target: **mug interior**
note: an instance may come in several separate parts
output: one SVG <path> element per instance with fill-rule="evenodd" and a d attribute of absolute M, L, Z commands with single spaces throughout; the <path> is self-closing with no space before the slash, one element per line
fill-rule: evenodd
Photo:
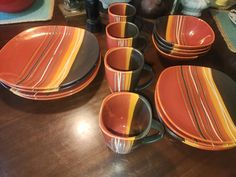
<path fill-rule="evenodd" d="M 105 129 L 115 136 L 118 137 L 132 137 L 142 135 L 142 133 L 146 131 L 150 124 L 151 118 L 151 113 L 149 108 L 147 104 L 142 100 L 138 94 L 126 93 L 120 93 L 116 95 L 111 97 L 110 98 L 103 106 L 102 113 L 101 112 L 102 121 L 104 125 Z"/>
<path fill-rule="evenodd" d="M 139 69 L 142 68 L 144 62 L 141 54 L 132 48 L 117 48 L 117 49 L 110 52 L 107 56 L 107 62 L 108 66 L 115 70 L 122 71 L 134 71 Z"/>
<path fill-rule="evenodd" d="M 133 38 L 137 36 L 139 32 L 137 26 L 135 24 L 124 22 L 116 22 L 118 23 L 113 23 L 108 26 L 107 31 L 109 35 L 115 38 Z"/>
<path fill-rule="evenodd" d="M 135 15 L 136 10 L 135 7 L 132 6 L 125 3 L 119 3 L 115 4 L 109 7 L 109 10 L 111 14 L 119 16 L 131 16 Z"/>

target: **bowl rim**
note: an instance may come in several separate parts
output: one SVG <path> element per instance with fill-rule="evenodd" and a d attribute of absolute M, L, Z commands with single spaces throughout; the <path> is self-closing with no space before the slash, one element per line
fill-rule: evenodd
<path fill-rule="evenodd" d="M 154 23 L 154 32 L 157 33 L 158 36 L 161 37 L 162 40 L 162 41 L 166 43 L 167 45 L 172 46 L 179 48 L 194 49 L 203 48 L 213 44 L 215 40 L 215 33 L 211 26 L 205 21 L 197 17 L 185 15 L 169 15 L 167 16 L 163 16 L 158 18 Z M 171 42 L 166 40 L 159 35 L 156 29 L 157 29 L 157 28 L 158 19 L 162 18 L 166 18 L 169 19 L 169 17 L 177 18 L 178 17 L 184 18 L 188 18 L 200 21 L 205 26 L 211 31 L 212 40 L 209 42 L 203 45 L 186 45 L 174 43 L 175 42 L 171 43 Z"/>

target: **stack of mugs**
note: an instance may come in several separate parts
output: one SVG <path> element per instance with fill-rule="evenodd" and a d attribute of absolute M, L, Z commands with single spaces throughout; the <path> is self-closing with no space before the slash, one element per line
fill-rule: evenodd
<path fill-rule="evenodd" d="M 151 107 L 147 100 L 142 96 L 132 92 L 148 87 L 152 82 L 154 74 L 151 67 L 144 62 L 144 56 L 137 48 L 137 44 L 140 37 L 139 28 L 133 23 L 136 12 L 135 6 L 125 3 L 113 3 L 108 7 L 109 23 L 106 27 L 107 51 L 104 58 L 105 71 L 108 84 L 112 93 L 105 98 L 102 103 L 99 118 L 99 125 L 104 136 L 106 145 L 113 151 L 117 153 L 124 154 L 128 153 L 133 149 L 143 144 L 154 142 L 161 139 L 163 136 L 164 129 L 162 125 L 156 121 L 152 120 L 152 114 Z M 138 84 L 142 70 L 146 70 L 151 76 L 146 83 L 139 85 Z M 147 136 L 148 132 L 150 131 L 151 127 L 157 130 L 159 132 L 151 136 Z"/>

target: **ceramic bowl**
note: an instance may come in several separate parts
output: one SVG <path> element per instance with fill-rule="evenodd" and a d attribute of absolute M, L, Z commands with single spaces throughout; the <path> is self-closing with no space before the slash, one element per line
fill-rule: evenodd
<path fill-rule="evenodd" d="M 204 21 L 196 17 L 179 15 L 169 15 L 171 16 L 166 16 L 158 18 L 155 23 L 154 28 L 154 33 L 156 33 L 166 45 L 177 47 L 181 49 L 203 49 L 212 45 L 215 39 L 215 34 L 211 27 Z"/>
<path fill-rule="evenodd" d="M 211 48 L 211 46 L 205 47 L 201 49 L 185 49 L 179 48 L 175 46 L 172 46 L 168 45 L 160 39 L 160 38 L 157 34 L 153 32 L 154 37 L 157 43 L 161 45 L 166 48 L 166 49 L 180 52 L 185 53 L 191 53 L 198 54 L 196 55 L 203 53 L 201 52 L 205 52 Z"/>
<path fill-rule="evenodd" d="M 174 61 L 179 60 L 194 60 L 198 58 L 198 56 L 179 56 L 168 53 L 163 52 L 159 47 L 156 41 L 155 40 L 153 34 L 152 36 L 152 40 L 158 54 L 167 59 L 172 60 L 176 60 Z"/>
<path fill-rule="evenodd" d="M 168 47 L 165 46 L 161 41 L 157 40 L 156 40 L 155 35 L 153 35 L 157 45 L 158 45 L 159 49 L 168 54 L 171 54 L 177 56 L 184 56 L 189 57 L 196 56 L 200 56 L 204 54 L 209 51 L 209 48 L 202 51 L 197 52 L 193 52 L 190 50 L 178 50 L 177 48 L 177 50 L 173 47 L 172 49 Z"/>
<path fill-rule="evenodd" d="M 28 8 L 32 5 L 35 0 L 0 0 L 0 11 L 5 12 L 11 13 L 14 12 L 19 12 L 24 10 Z"/>

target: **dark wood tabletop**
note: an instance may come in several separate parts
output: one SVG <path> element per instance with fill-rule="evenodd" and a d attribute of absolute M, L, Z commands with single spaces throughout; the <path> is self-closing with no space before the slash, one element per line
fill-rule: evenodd
<path fill-rule="evenodd" d="M 158 142 L 142 146 L 127 155 L 119 155 L 114 153 L 105 146 L 98 122 L 98 116 L 102 100 L 110 93 L 104 74 L 103 64 L 96 78 L 89 86 L 79 93 L 65 98 L 51 101 L 41 101 L 29 100 L 16 96 L 6 89 L 0 86 L 0 177 L 161 177 L 168 176 L 173 177 L 177 176 L 194 177 L 206 176 L 211 177 L 236 176 L 236 149 L 215 152 L 200 150 L 186 145 L 174 139 L 166 133 L 162 140 Z M 170 62 L 162 58 L 157 54 L 151 41 L 151 37 L 152 25 L 143 25 L 142 32 L 147 37 L 148 45 L 144 52 L 145 59 L 152 67 L 155 73 L 156 78 L 154 83 L 147 89 L 141 93 L 152 103 L 154 115 L 156 114 L 153 95 L 156 82 L 161 71 L 168 66 L 183 64 L 187 64 L 208 66 L 219 69 L 228 73 L 234 78 L 233 65 L 225 63 L 225 57 L 234 64 L 235 55 L 228 50 L 220 34 L 208 12 L 203 17 L 213 28 L 216 34 L 216 41 L 208 54 L 200 58 L 196 61 L 184 62 Z M 0 26 L 0 48 L 9 40 L 20 32 L 33 26 L 48 25 L 52 24 L 85 27 L 84 23 L 75 20 L 69 21 L 65 19 L 58 7 L 58 1 L 56 1 L 54 12 L 53 19 L 47 22 L 43 22 L 25 23 Z M 98 38 L 103 58 L 106 51 L 105 35 L 104 30 L 95 34 Z"/>

